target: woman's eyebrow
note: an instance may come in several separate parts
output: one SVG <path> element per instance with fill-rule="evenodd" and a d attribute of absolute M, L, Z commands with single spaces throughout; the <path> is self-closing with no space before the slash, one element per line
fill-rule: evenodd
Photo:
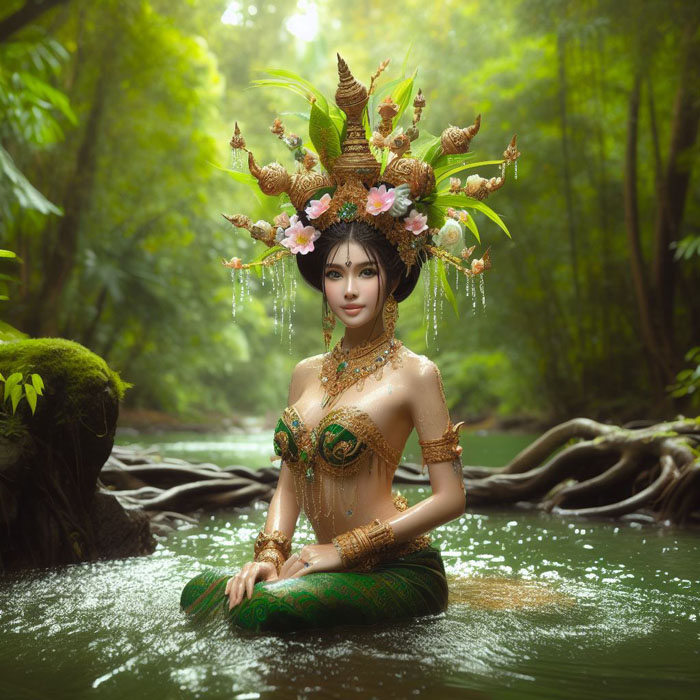
<path fill-rule="evenodd" d="M 358 267 L 370 265 L 374 266 L 376 264 L 372 261 L 368 260 L 364 260 L 356 263 L 351 264 Z M 331 263 L 326 263 L 326 269 L 334 268 L 343 269 L 346 267 L 345 264 Z"/>

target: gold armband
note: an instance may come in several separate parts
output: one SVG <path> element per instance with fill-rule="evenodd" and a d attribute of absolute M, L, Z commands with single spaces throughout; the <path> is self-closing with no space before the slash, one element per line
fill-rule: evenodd
<path fill-rule="evenodd" d="M 447 428 L 441 437 L 433 440 L 419 441 L 422 452 L 422 456 L 423 466 L 443 462 L 453 462 L 461 458 L 462 449 L 459 443 L 459 430 L 463 427 L 464 422 L 453 425 L 450 421 Z"/>
<path fill-rule="evenodd" d="M 389 524 L 375 519 L 372 523 L 362 526 L 341 534 L 331 540 L 339 554 L 344 567 L 349 569 L 359 567 L 368 568 L 375 565 L 381 561 L 382 555 L 395 541 L 394 532 Z"/>
<path fill-rule="evenodd" d="M 258 534 L 254 546 L 255 562 L 269 561 L 274 564 L 278 575 L 282 566 L 291 553 L 291 542 L 289 538 L 280 531 L 276 530 L 270 533 L 262 531 Z"/>

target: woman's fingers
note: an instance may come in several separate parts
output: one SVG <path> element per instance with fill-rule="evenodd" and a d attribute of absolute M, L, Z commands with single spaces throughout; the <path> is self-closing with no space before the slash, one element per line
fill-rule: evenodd
<path fill-rule="evenodd" d="M 280 571 L 279 578 L 286 578 L 289 574 L 290 570 L 299 558 L 299 554 L 292 554 L 285 562 L 282 567 Z"/>

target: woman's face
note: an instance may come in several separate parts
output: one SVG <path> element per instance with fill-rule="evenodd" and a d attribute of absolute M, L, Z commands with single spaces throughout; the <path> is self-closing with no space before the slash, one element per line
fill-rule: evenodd
<path fill-rule="evenodd" d="M 340 243 L 330 251 L 326 264 L 324 273 L 325 293 L 331 310 L 346 327 L 359 328 L 374 321 L 381 308 L 379 301 L 380 277 L 382 290 L 386 290 L 386 277 L 383 268 L 371 261 L 361 245 L 352 240 Z"/>

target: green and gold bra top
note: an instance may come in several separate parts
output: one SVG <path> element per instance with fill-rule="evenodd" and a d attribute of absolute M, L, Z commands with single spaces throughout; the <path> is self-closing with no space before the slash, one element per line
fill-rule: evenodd
<path fill-rule="evenodd" d="M 368 450 L 375 453 L 390 465 L 397 466 L 400 459 L 400 453 L 388 444 L 368 414 L 360 409 L 350 406 L 343 406 L 329 412 L 316 427 L 309 431 L 294 406 L 285 409 L 276 426 L 274 438 L 275 453 L 282 458 L 293 471 L 302 471 L 308 480 L 313 480 L 317 470 L 336 476 L 349 476 L 357 473 L 362 458 Z"/>
<path fill-rule="evenodd" d="M 331 492 L 323 488 L 323 480 L 340 481 L 341 487 L 349 479 L 354 478 L 371 456 L 375 455 L 394 471 L 398 465 L 401 453 L 389 445 L 369 415 L 356 407 L 344 406 L 331 410 L 314 429 L 309 430 L 295 407 L 291 406 L 285 409 L 276 426 L 274 437 L 274 447 L 276 455 L 282 458 L 294 475 L 298 498 L 308 515 L 318 516 L 321 506 L 320 500 L 328 500 L 329 496 L 335 498 L 335 488 L 331 487 Z M 314 487 L 319 491 L 317 503 L 313 513 L 309 513 L 303 494 L 308 488 L 313 491 Z M 352 516 L 352 506 L 346 514 Z"/>

